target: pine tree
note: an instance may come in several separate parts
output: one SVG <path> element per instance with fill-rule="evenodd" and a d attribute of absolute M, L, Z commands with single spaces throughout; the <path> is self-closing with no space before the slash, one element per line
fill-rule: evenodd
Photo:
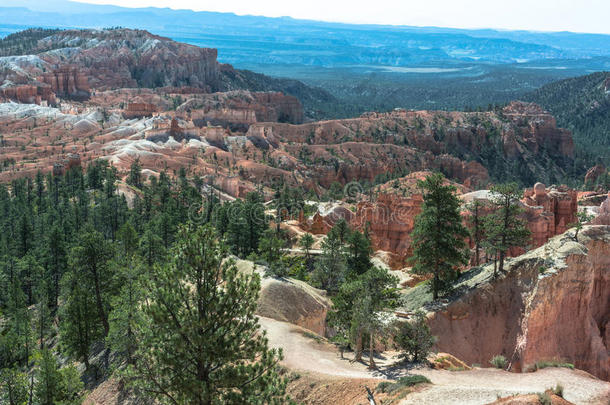
<path fill-rule="evenodd" d="M 431 285 L 434 299 L 438 298 L 440 292 L 450 290 L 451 282 L 456 279 L 457 268 L 467 263 L 467 253 L 464 239 L 468 236 L 468 232 L 462 224 L 460 212 L 460 202 L 455 193 L 455 187 L 451 185 L 445 185 L 443 176 L 439 173 L 430 175 L 423 181 L 418 181 L 418 187 L 423 191 L 423 201 L 422 212 L 417 216 L 412 236 L 414 272 L 418 274 L 433 274 Z"/>
<path fill-rule="evenodd" d="M 397 278 L 388 273 L 388 271 L 379 267 L 374 266 L 354 280 L 342 284 L 338 292 L 332 299 L 333 307 L 328 316 L 329 324 L 335 328 L 340 336 L 340 340 L 349 340 L 355 347 L 356 353 L 355 360 L 361 361 L 363 337 L 365 333 L 369 333 L 370 355 L 370 367 L 375 368 L 373 351 L 375 336 L 382 332 L 382 321 L 380 314 L 385 310 L 396 307 L 398 295 L 395 288 L 398 282 Z"/>
<path fill-rule="evenodd" d="M 423 311 L 419 310 L 414 315 L 413 320 L 402 321 L 398 323 L 394 336 L 394 342 L 404 351 L 401 355 L 404 359 L 408 359 L 416 363 L 425 360 L 435 342 L 435 338 L 431 333 L 430 329 L 427 323 L 426 316 Z"/>
<path fill-rule="evenodd" d="M 340 286 L 344 281 L 346 276 L 347 266 L 346 259 L 344 251 L 344 247 L 337 232 L 333 231 L 334 227 L 326 236 L 321 244 L 322 252 L 315 264 L 315 268 L 311 276 L 312 281 L 315 285 L 332 293 L 337 292 Z"/>
<path fill-rule="evenodd" d="M 111 311 L 109 315 L 109 320 L 110 326 L 109 333 L 106 339 L 108 344 L 109 348 L 122 357 L 129 364 L 133 364 L 135 352 L 137 348 L 135 337 L 135 331 L 143 322 L 142 313 L 140 308 L 145 297 L 143 285 L 143 275 L 140 266 L 135 259 L 131 259 L 121 267 L 121 270 L 119 275 L 122 280 L 122 286 L 118 295 L 112 299 Z"/>
<path fill-rule="evenodd" d="M 163 403 L 218 404 L 267 403 L 282 403 L 286 383 L 277 375 L 277 364 L 281 353 L 269 349 L 266 337 L 260 331 L 255 313 L 260 283 L 258 276 L 241 274 L 230 260 L 226 260 L 228 255 L 227 249 L 218 242 L 215 232 L 208 226 L 196 228 L 189 226 L 180 229 L 171 264 L 164 266 L 156 266 L 152 279 L 149 305 L 145 307 L 145 324 L 137 331 L 138 343 L 134 366 L 130 368 L 132 381 L 141 390 L 150 394 Z"/>
<path fill-rule="evenodd" d="M 80 404 L 82 399 L 80 394 L 84 386 L 79 377 L 77 369 L 73 366 L 70 366 L 60 369 L 57 360 L 50 350 L 45 349 L 37 353 L 36 372 L 35 397 L 37 405 L 75 405 Z"/>
<path fill-rule="evenodd" d="M 260 240 L 259 245 L 259 257 L 268 265 L 267 270 L 269 274 L 278 277 L 283 277 L 287 275 L 287 267 L 283 260 L 285 255 L 283 250 L 285 245 L 285 241 L 279 237 L 275 231 L 271 229 L 267 229 Z"/>
<path fill-rule="evenodd" d="M 348 278 L 355 278 L 365 273 L 372 265 L 370 258 L 370 256 L 373 252 L 370 240 L 362 233 L 358 231 L 352 231 L 348 237 L 347 254 Z"/>
<path fill-rule="evenodd" d="M 299 245 L 303 250 L 305 254 L 305 263 L 308 270 L 311 270 L 311 249 L 314 243 L 314 239 L 312 235 L 310 233 L 306 233 L 302 235 L 302 236 L 299 240 Z"/>
<path fill-rule="evenodd" d="M 0 368 L 0 403 L 8 405 L 24 405 L 28 404 L 28 380 L 27 375 L 16 368 L 10 368 Z"/>
<path fill-rule="evenodd" d="M 139 158 L 136 158 L 130 167 L 130 171 L 127 179 L 127 183 L 137 188 L 142 188 L 142 174 L 141 172 L 142 168 L 140 163 Z"/>
<path fill-rule="evenodd" d="M 525 220 L 519 216 L 523 211 L 519 203 L 522 194 L 520 189 L 516 183 L 509 183 L 492 187 L 491 191 L 494 195 L 491 200 L 494 211 L 485 218 L 484 223 L 485 241 L 484 243 L 487 248 L 498 255 L 498 271 L 501 273 L 504 269 L 504 262 L 506 255 L 511 248 L 516 247 L 524 247 L 529 240 L 531 232 L 527 229 Z M 494 276 L 497 276 L 496 267 L 494 264 Z"/>
<path fill-rule="evenodd" d="M 108 264 L 113 255 L 113 250 L 111 244 L 98 232 L 89 228 L 81 236 L 77 245 L 72 250 L 70 259 L 72 272 L 84 272 L 81 277 L 91 289 L 91 293 L 94 297 L 98 316 L 104 330 L 104 336 L 108 335 L 109 328 L 108 317 L 108 302 L 113 276 L 113 272 L 111 268 Z"/>
<path fill-rule="evenodd" d="M 50 350 L 45 349 L 38 352 L 36 362 L 37 370 L 35 390 L 35 395 L 37 403 L 41 405 L 54 405 L 60 394 L 61 376 L 57 362 Z"/>
<path fill-rule="evenodd" d="M 65 276 L 62 282 L 65 291 L 64 298 L 65 302 L 61 308 L 59 318 L 63 320 L 60 324 L 60 339 L 67 354 L 85 363 L 87 371 L 90 367 L 89 359 L 91 346 L 96 340 L 103 338 L 103 331 L 96 308 L 94 296 L 91 292 L 90 285 L 81 272 L 70 271 Z"/>

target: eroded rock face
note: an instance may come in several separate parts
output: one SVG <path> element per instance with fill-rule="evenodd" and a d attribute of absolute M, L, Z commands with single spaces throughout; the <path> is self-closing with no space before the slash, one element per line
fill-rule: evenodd
<path fill-rule="evenodd" d="M 610 191 L 606 200 L 600 205 L 598 214 L 591 222 L 592 224 L 599 225 L 610 225 Z"/>
<path fill-rule="evenodd" d="M 520 371 L 540 360 L 562 359 L 605 380 L 610 380 L 610 226 L 589 226 L 581 231 L 578 244 L 568 233 L 554 238 L 545 245 L 511 261 L 507 274 L 476 287 L 434 313 L 429 321 L 433 334 L 438 336 L 437 348 L 449 352 L 468 363 L 487 364 L 493 356 L 501 354 L 509 358 L 511 370 Z"/>
<path fill-rule="evenodd" d="M 330 300 L 325 296 L 323 291 L 316 289 L 301 281 L 292 279 L 282 280 L 271 278 L 264 278 L 259 296 L 257 315 L 297 325 L 315 332 L 321 336 L 325 336 L 326 328 L 326 315 L 331 306 Z"/>
<path fill-rule="evenodd" d="M 34 87 L 39 98 L 50 103 L 55 101 L 55 96 L 72 99 L 83 100 L 89 97 L 91 89 L 108 89 L 130 87 L 190 86 L 210 91 L 220 90 L 221 82 L 219 78 L 220 66 L 217 60 L 217 50 L 184 44 L 140 30 L 121 29 L 109 30 L 65 30 L 40 40 L 32 51 L 35 55 L 31 55 L 14 60 L 4 57 L 0 64 L 5 66 L 0 78 L 6 88 L 26 84 Z M 4 89 L 3 97 L 22 102 L 30 99 L 23 96 L 25 89 L 15 91 Z"/>
<path fill-rule="evenodd" d="M 578 207 L 578 195 L 577 191 L 562 187 L 547 189 L 543 183 L 537 183 L 534 187 L 525 191 L 523 200 L 526 210 L 525 214 L 529 228 L 532 233 L 532 246 L 537 247 L 543 245 L 548 239 L 554 236 L 565 232 L 572 223 L 576 222 L 576 215 Z"/>
<path fill-rule="evenodd" d="M 586 185 L 587 184 L 594 184 L 600 175 L 607 173 L 606 172 L 606 168 L 602 165 L 598 164 L 590 168 L 587 172 L 584 179 Z"/>
<path fill-rule="evenodd" d="M 396 194 L 380 194 L 375 202 L 362 202 L 358 204 L 358 210 L 351 225 L 359 229 L 367 228 L 374 249 L 386 251 L 392 254 L 390 268 L 400 268 L 404 266 L 404 260 L 412 255 L 411 239 L 415 218 L 421 211 L 423 200 L 421 194 L 405 197 Z"/>
<path fill-rule="evenodd" d="M 572 136 L 570 132 L 566 130 L 558 128 L 554 117 L 549 113 L 536 104 L 516 101 L 511 103 L 503 109 L 503 113 L 515 126 L 512 130 L 505 132 L 503 138 L 505 150 L 509 156 L 516 157 L 523 154 L 523 148 L 527 148 L 536 154 L 543 148 L 553 155 L 558 156 L 573 157 L 574 153 L 574 146 Z"/>

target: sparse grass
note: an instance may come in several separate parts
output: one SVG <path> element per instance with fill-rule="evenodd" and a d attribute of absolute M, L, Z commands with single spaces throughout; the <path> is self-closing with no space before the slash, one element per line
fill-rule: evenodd
<path fill-rule="evenodd" d="M 457 367 L 453 366 L 448 369 L 450 371 L 464 371 L 467 369 L 461 366 Z"/>
<path fill-rule="evenodd" d="M 404 388 L 413 386 L 424 383 L 431 383 L 427 377 L 420 375 L 415 374 L 410 376 L 402 377 L 395 382 L 388 382 L 386 381 L 379 383 L 376 389 L 377 390 L 383 393 L 391 393 Z"/>
<path fill-rule="evenodd" d="M 325 339 L 318 335 L 312 332 L 307 331 L 303 331 L 303 336 L 314 340 L 318 343 L 322 343 Z"/>
<path fill-rule="evenodd" d="M 564 362 L 560 360 L 543 360 L 539 361 L 527 367 L 526 366 L 526 370 L 530 372 L 534 372 L 538 370 L 550 367 L 560 367 L 565 368 L 574 369 L 574 365 L 572 363 Z"/>
<path fill-rule="evenodd" d="M 506 358 L 502 355 L 495 355 L 490 361 L 490 362 L 495 368 L 502 369 L 506 369 L 508 362 Z"/>

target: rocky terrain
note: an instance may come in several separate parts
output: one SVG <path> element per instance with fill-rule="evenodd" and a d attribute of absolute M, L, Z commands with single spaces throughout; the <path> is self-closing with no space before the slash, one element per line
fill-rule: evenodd
<path fill-rule="evenodd" d="M 273 80 L 218 63 L 216 50 L 178 43 L 143 31 L 116 29 L 53 31 L 34 37 L 18 55 L 0 57 L 0 183 L 45 173 L 63 174 L 73 167 L 85 167 L 99 158 L 117 168 L 120 191 L 132 202 L 139 191 L 125 183 L 132 165 L 138 161 L 145 178 L 158 177 L 164 171 L 174 178 L 183 168 L 189 177 L 201 176 L 205 190 L 216 190 L 222 200 L 233 200 L 259 189 L 268 202 L 279 185 L 301 188 L 316 200 L 306 202 L 314 210 L 305 215 L 305 208 L 279 225 L 293 239 L 308 232 L 314 235 L 313 254 L 318 254 L 322 237 L 341 219 L 370 236 L 376 265 L 386 267 L 398 276 L 403 316 L 425 307 L 432 333 L 438 337 L 435 348 L 453 359 L 445 368 L 416 370 L 433 382 L 411 389 L 401 403 L 489 403 L 501 397 L 522 396 L 526 404 L 532 392 L 543 392 L 559 380 L 567 387 L 566 403 L 601 404 L 610 396 L 609 318 L 610 296 L 608 249 L 610 242 L 610 197 L 605 189 L 583 194 L 557 184 L 574 164 L 574 145 L 571 132 L 558 127 L 554 117 L 536 104 L 515 101 L 503 107 L 481 112 L 397 110 L 337 120 L 313 121 L 304 105 L 314 93 L 300 87 L 291 95 Z M 463 201 L 463 221 L 469 220 L 465 205 L 474 200 L 489 201 L 491 184 L 512 179 L 527 187 L 520 203 L 531 234 L 528 249 L 511 249 L 506 272 L 494 280 L 491 265 L 463 269 L 454 296 L 432 302 L 421 277 L 410 274 L 407 259 L 412 255 L 411 234 L 424 200 L 416 184 L 433 171 L 441 171 Z M 326 293 L 296 279 L 266 276 L 264 266 L 240 259 L 236 264 L 241 272 L 260 274 L 262 279 L 257 314 L 272 346 L 285 349 L 284 367 L 294 374 L 288 390 L 306 403 L 364 403 L 362 386 L 392 381 L 411 372 L 398 367 L 391 339 L 381 345 L 380 371 L 369 371 L 363 364 L 340 359 L 336 347 L 327 340 L 335 334 L 325 320 L 332 304 Z M 542 370 L 528 375 L 481 369 L 498 353 L 508 358 L 510 372 L 525 372 L 540 361 L 570 362 L 579 370 Z M 87 404 L 121 403 L 121 389 L 110 379 L 91 392 Z M 580 203 L 597 217 L 575 238 L 571 227 L 577 219 Z M 605 168 L 594 168 L 587 174 L 590 182 L 605 175 Z M 399 400 L 379 391 L 381 400 Z M 302 253 L 295 245 L 287 253 Z M 504 397 L 497 403 L 514 403 Z"/>
<path fill-rule="evenodd" d="M 129 88 L 152 88 L 168 86 L 179 87 L 182 91 L 209 92 L 247 89 L 261 91 L 282 91 L 299 96 L 310 105 L 319 102 L 331 102 L 334 98 L 322 90 L 311 88 L 295 80 L 275 79 L 248 71 L 236 70 L 232 66 L 217 62 L 217 49 L 203 48 L 174 41 L 142 30 L 122 29 L 88 30 L 50 30 L 34 29 L 15 34 L 9 40 L 0 42 L 0 61 L 0 100 L 55 105 L 61 100 L 84 101 L 98 90 Z M 21 44 L 20 48 L 15 47 L 14 43 Z"/>

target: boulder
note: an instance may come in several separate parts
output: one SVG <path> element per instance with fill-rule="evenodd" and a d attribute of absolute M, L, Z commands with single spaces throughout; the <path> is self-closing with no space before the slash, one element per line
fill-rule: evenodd
<path fill-rule="evenodd" d="M 325 296 L 325 292 L 314 288 L 302 281 L 291 279 L 264 278 L 259 296 L 257 314 L 261 316 L 297 325 L 310 330 L 324 337 L 326 333 L 326 315 L 331 306 L 330 300 Z"/>

